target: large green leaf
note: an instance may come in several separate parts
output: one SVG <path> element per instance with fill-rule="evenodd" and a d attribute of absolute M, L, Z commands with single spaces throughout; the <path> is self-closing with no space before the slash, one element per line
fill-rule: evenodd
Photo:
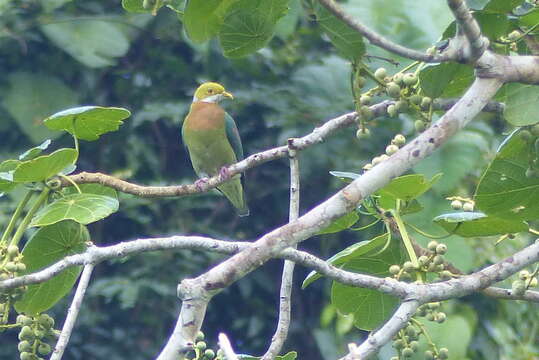
<path fill-rule="evenodd" d="M 217 35 L 223 23 L 225 14 L 227 10 L 236 0 L 190 0 L 185 10 L 183 20 L 186 31 L 190 39 L 197 43 L 204 42 Z"/>
<path fill-rule="evenodd" d="M 23 261 L 26 266 L 26 273 L 33 273 L 62 259 L 67 256 L 85 251 L 86 247 L 85 243 L 91 238 L 85 226 L 71 221 L 64 221 L 59 223 L 41 228 L 29 240 L 23 250 Z M 29 285 L 28 289 L 21 300 L 14 304 L 18 312 L 34 315 L 45 311 L 52 307 L 63 297 L 69 293 L 81 271 L 81 267 L 70 267 L 49 280 L 39 284 Z"/>
<path fill-rule="evenodd" d="M 6 93 L 3 94 L 2 104 L 16 121 L 23 132 L 31 139 L 33 143 L 38 143 L 42 142 L 44 138 L 53 138 L 60 135 L 50 131 L 42 125 L 42 120 L 48 115 L 67 107 L 75 105 L 78 102 L 76 93 L 58 79 L 47 75 L 22 72 L 17 72 L 8 75 L 9 87 Z"/>
<path fill-rule="evenodd" d="M 501 90 L 499 100 L 505 103 L 504 116 L 509 123 L 515 126 L 524 126 L 534 124 L 539 122 L 539 91 L 537 85 L 528 85 L 515 83 L 505 84 Z"/>
<path fill-rule="evenodd" d="M 4 161 L 0 164 L 0 193 L 8 192 L 12 190 L 16 187 L 17 183 L 13 182 L 13 171 L 20 163 L 20 161 L 16 160 L 9 159 Z"/>
<path fill-rule="evenodd" d="M 336 233 L 344 230 L 349 228 L 355 224 L 359 218 L 359 215 L 354 211 L 353 211 L 333 221 L 329 226 L 318 232 L 318 235 L 329 234 Z"/>
<path fill-rule="evenodd" d="M 473 80 L 473 69 L 471 66 L 454 63 L 444 63 L 440 64 L 427 66 L 421 70 L 419 74 L 420 84 L 424 94 L 430 97 L 435 98 L 442 96 L 453 97 L 461 94 L 470 85 Z"/>
<path fill-rule="evenodd" d="M 360 59 L 365 54 L 365 45 L 362 36 L 355 30 L 341 20 L 336 17 L 316 1 L 315 10 L 317 21 L 321 27 L 328 36 L 341 55 L 354 62 Z"/>
<path fill-rule="evenodd" d="M 224 55 L 230 58 L 238 58 L 246 56 L 265 46 L 273 36 L 275 26 L 278 20 L 284 16 L 288 9 L 288 0 L 239 0 L 228 9 L 219 33 L 219 40 L 224 51 Z"/>
<path fill-rule="evenodd" d="M 408 201 L 412 200 L 420 196 L 428 190 L 441 178 L 442 174 L 437 174 L 433 176 L 431 180 L 427 180 L 423 174 L 412 174 L 398 177 L 394 179 L 387 185 L 378 192 L 383 195 L 388 195 L 396 199 Z"/>
<path fill-rule="evenodd" d="M 52 140 L 48 139 L 41 143 L 41 144 L 26 151 L 19 156 L 19 160 L 22 161 L 32 160 L 33 159 L 40 155 L 43 151 L 47 149 L 51 142 L 51 141 Z"/>
<path fill-rule="evenodd" d="M 125 33 L 121 30 L 119 25 L 112 22 L 94 19 L 85 19 L 85 20 L 57 22 L 40 26 L 41 30 L 54 44 L 80 62 L 88 67 L 95 68 L 110 66 L 115 64 L 116 58 L 124 56 L 127 52 L 129 48 L 129 40 Z"/>
<path fill-rule="evenodd" d="M 468 129 L 464 129 L 452 138 L 434 153 L 414 167 L 415 172 L 429 176 L 434 176 L 439 173 L 443 173 L 443 175 L 436 184 L 433 185 L 433 190 L 439 194 L 450 195 L 465 177 L 476 172 L 483 167 L 484 158 L 484 154 L 488 153 L 490 147 L 487 138 L 484 134 L 474 131 Z"/>
<path fill-rule="evenodd" d="M 516 220 L 511 220 L 488 216 L 480 212 L 458 212 L 439 215 L 432 220 L 442 227 L 449 233 L 465 237 L 470 237 L 489 236 L 523 232 L 528 230 L 528 226 L 524 221 Z"/>
<path fill-rule="evenodd" d="M 104 186 L 100 184 L 80 184 L 78 186 L 82 193 L 87 194 L 101 195 L 113 198 L 118 200 L 118 196 L 116 190 L 112 188 Z M 66 195 L 77 194 L 78 192 L 74 186 L 64 187 L 62 192 Z"/>
<path fill-rule="evenodd" d="M 344 249 L 327 260 L 327 262 L 335 266 L 339 266 L 356 258 L 359 258 L 371 253 L 378 251 L 384 247 L 390 239 L 389 234 L 386 233 L 378 236 L 370 240 L 357 243 Z M 302 284 L 302 290 L 313 282 L 322 277 L 323 276 L 315 271 L 311 271 L 304 280 Z"/>
<path fill-rule="evenodd" d="M 107 196 L 87 193 L 77 194 L 68 195 L 49 204 L 40 210 L 33 218 L 30 226 L 44 226 L 56 223 L 65 220 L 72 220 L 85 225 L 102 219 L 117 211 L 119 204 L 117 199 Z"/>
<path fill-rule="evenodd" d="M 398 303 L 398 299 L 374 290 L 354 287 L 333 282 L 331 293 L 331 301 L 337 308 L 341 314 L 353 314 L 354 318 L 354 325 L 360 329 L 371 331 L 380 325 L 390 317 Z M 401 249 L 401 242 L 396 239 L 392 239 L 389 245 L 383 251 L 379 251 L 354 258 L 346 262 L 343 267 L 345 270 L 374 275 L 381 277 L 389 276 L 389 267 L 394 264 L 401 264 L 404 260 L 404 255 Z"/>
<path fill-rule="evenodd" d="M 485 6 L 484 10 L 487 10 L 491 12 L 495 12 L 504 14 L 504 15 L 511 12 L 516 6 L 520 5 L 523 1 L 524 0 L 492 0 Z"/>
<path fill-rule="evenodd" d="M 130 116 L 131 113 L 126 109 L 113 107 L 85 106 L 70 109 L 59 112 L 50 116 L 44 120 L 44 124 L 51 130 L 64 130 L 76 136 L 77 138 L 89 141 L 97 140 L 100 135 L 113 131 L 117 131 L 119 126 L 123 124 L 123 120 Z"/>
<path fill-rule="evenodd" d="M 15 182 L 36 182 L 43 181 L 59 173 L 70 165 L 73 165 L 77 158 L 78 152 L 74 149 L 68 148 L 64 148 L 47 155 L 40 156 L 31 160 L 21 162 L 15 170 L 13 176 Z"/>
<path fill-rule="evenodd" d="M 530 163 L 537 156 L 532 144 L 527 143 L 518 136 L 520 130 L 512 133 L 500 147 L 495 158 L 490 164 L 482 176 L 476 190 L 475 197 L 476 207 L 488 215 L 503 218 L 507 220 L 532 220 L 539 219 L 539 176 L 526 177 L 526 171 Z"/>

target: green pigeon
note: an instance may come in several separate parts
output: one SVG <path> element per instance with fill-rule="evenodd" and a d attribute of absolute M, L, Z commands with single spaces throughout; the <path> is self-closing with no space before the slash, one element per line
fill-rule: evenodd
<path fill-rule="evenodd" d="M 193 167 L 199 179 L 195 184 L 206 181 L 206 177 L 211 177 L 219 174 L 225 177 L 229 177 L 226 167 L 243 159 L 243 148 L 237 127 L 232 117 L 219 105 L 220 101 L 227 98 L 233 99 L 232 94 L 228 93 L 222 85 L 212 82 L 207 82 L 199 86 L 194 95 L 190 110 L 182 125 L 182 139 L 188 150 Z M 239 216 L 249 216 L 249 210 L 246 204 L 240 175 L 238 174 L 216 188 L 226 196 L 238 212 Z"/>

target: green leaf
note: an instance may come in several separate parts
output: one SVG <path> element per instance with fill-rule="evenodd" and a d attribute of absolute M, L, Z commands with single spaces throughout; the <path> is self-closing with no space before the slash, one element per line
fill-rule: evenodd
<path fill-rule="evenodd" d="M 333 221 L 329 226 L 317 233 L 317 235 L 330 234 L 339 232 L 349 228 L 355 224 L 359 218 L 359 215 L 354 211 L 353 211 Z"/>
<path fill-rule="evenodd" d="M 394 179 L 387 185 L 379 191 L 383 195 L 388 195 L 394 198 L 409 201 L 414 199 L 420 196 L 428 190 L 441 178 L 442 174 L 439 173 L 434 175 L 431 180 L 427 180 L 422 174 L 414 174 L 401 176 Z"/>
<path fill-rule="evenodd" d="M 0 165 L 0 192 L 3 193 L 8 192 L 14 189 L 18 185 L 13 182 L 13 171 L 21 162 L 17 160 L 10 159 L 3 161 Z"/>
<path fill-rule="evenodd" d="M 333 44 L 341 55 L 353 62 L 358 61 L 365 53 L 365 45 L 363 41 L 363 38 L 359 33 L 344 22 L 336 17 L 324 7 L 316 1 L 315 10 L 317 21 L 321 27 L 328 36 Z"/>
<path fill-rule="evenodd" d="M 479 212 L 459 212 L 439 215 L 433 219 L 434 222 L 444 228 L 448 233 L 458 235 L 462 237 L 472 237 L 489 236 L 523 232 L 528 230 L 528 226 L 525 222 L 517 220 L 509 220 L 501 218 L 487 216 L 483 213 Z"/>
<path fill-rule="evenodd" d="M 118 196 L 116 190 L 112 188 L 104 186 L 100 184 L 80 184 L 79 187 L 82 193 L 87 194 L 101 195 L 113 198 L 118 200 Z M 78 192 L 74 186 L 70 186 L 63 189 L 63 195 L 77 194 Z"/>
<path fill-rule="evenodd" d="M 293 351 L 290 352 L 282 356 L 276 356 L 275 359 L 278 360 L 295 360 L 297 357 L 297 352 Z M 239 354 L 238 357 L 239 359 L 244 360 L 258 360 L 261 358 L 249 355 L 245 355 Z"/>
<path fill-rule="evenodd" d="M 48 24 L 40 26 L 41 30 L 51 42 L 80 62 L 86 66 L 93 68 L 97 68 L 111 66 L 116 63 L 116 58 L 124 56 L 127 52 L 129 48 L 129 40 L 120 27 L 121 26 L 108 21 L 89 19 L 82 21 L 67 21 Z"/>
<path fill-rule="evenodd" d="M 275 29 L 275 35 L 284 40 L 285 40 L 293 34 L 294 34 L 298 23 L 302 15 L 303 10 L 302 7 L 301 0 L 289 0 L 289 4 L 290 8 L 288 12 L 285 16 L 278 20 Z"/>
<path fill-rule="evenodd" d="M 266 45 L 273 36 L 275 26 L 278 20 L 285 15 L 288 9 L 288 0 L 239 0 L 228 9 L 219 33 L 219 39 L 225 56 L 231 58 L 238 58 L 246 56 L 260 49 Z"/>
<path fill-rule="evenodd" d="M 482 34 L 486 36 L 493 41 L 494 41 L 507 34 L 509 27 L 510 23 L 508 17 L 504 14 L 496 14 L 480 11 L 475 13 L 474 12 L 474 17 L 478 22 L 481 29 Z"/>
<path fill-rule="evenodd" d="M 333 176 L 337 177 L 342 180 L 348 183 L 349 183 L 356 179 L 360 177 L 360 174 L 350 172 L 332 171 L 328 172 Z"/>
<path fill-rule="evenodd" d="M 533 147 L 518 136 L 520 129 L 511 134 L 500 147 L 496 156 L 485 171 L 481 178 L 476 190 L 475 197 L 476 208 L 491 216 L 512 220 L 534 220 L 539 219 L 539 177 L 526 177 L 525 173 L 530 163 L 537 156 Z"/>
<path fill-rule="evenodd" d="M 80 194 L 76 194 L 68 195 L 49 204 L 36 213 L 29 226 L 44 226 L 56 223 L 65 220 L 72 220 L 85 225 L 102 219 L 117 211 L 119 206 L 118 200 L 108 196 L 84 193 Z"/>
<path fill-rule="evenodd" d="M 437 183 L 433 185 L 433 190 L 440 194 L 451 194 L 461 183 L 463 179 L 483 167 L 484 159 L 483 154 L 488 152 L 490 147 L 487 138 L 484 134 L 469 129 L 465 129 L 458 133 L 429 157 L 425 159 L 414 167 L 414 171 L 429 176 L 434 176 L 439 173 L 443 173 L 443 175 Z"/>
<path fill-rule="evenodd" d="M 132 115 L 127 109 L 112 107 L 85 106 L 70 109 L 59 112 L 50 116 L 44 120 L 44 124 L 51 130 L 64 130 L 76 136 L 77 138 L 89 141 L 97 140 L 100 135 L 110 132 L 118 130 L 119 126 L 123 124 L 123 120 Z"/>
<path fill-rule="evenodd" d="M 23 261 L 26 266 L 26 273 L 32 273 L 42 269 L 58 261 L 67 256 L 86 251 L 86 243 L 90 238 L 86 227 L 71 221 L 65 221 L 53 225 L 44 227 L 35 232 L 23 249 Z M 15 303 L 15 308 L 18 312 L 33 315 L 46 311 L 53 306 L 71 290 L 83 267 L 78 266 L 66 269 L 51 279 L 39 284 L 29 285 L 28 289 L 21 300 Z"/>
<path fill-rule="evenodd" d="M 515 83 L 505 84 L 501 91 L 499 100 L 505 103 L 504 116 L 509 123 L 515 126 L 524 126 L 534 124 L 539 122 L 539 92 L 536 85 L 528 85 Z"/>
<path fill-rule="evenodd" d="M 48 155 L 43 155 L 31 160 L 21 162 L 14 172 L 13 177 L 15 182 L 36 182 L 43 181 L 59 173 L 68 166 L 74 164 L 79 153 L 74 149 L 68 148 L 60 149 Z"/>
<path fill-rule="evenodd" d="M 183 18 L 184 25 L 187 33 L 190 39 L 197 43 L 202 43 L 217 35 L 223 23 L 226 11 L 236 0 L 190 0 L 187 5 Z"/>
<path fill-rule="evenodd" d="M 368 254 L 371 254 L 383 248 L 390 239 L 390 235 L 386 233 L 367 241 L 363 241 L 350 246 L 344 249 L 327 260 L 327 262 L 335 266 L 339 266 L 357 258 L 360 258 Z M 315 271 L 311 271 L 304 280 L 302 284 L 302 290 L 313 282 L 322 277 L 323 276 Z"/>
<path fill-rule="evenodd" d="M 523 2 L 523 0 L 492 0 L 485 6 L 484 10 L 487 10 L 491 12 L 495 12 L 505 14 L 510 13 L 512 10 Z"/>
<path fill-rule="evenodd" d="M 473 79 L 473 69 L 471 66 L 454 63 L 442 63 L 442 64 L 426 66 L 419 73 L 420 84 L 424 94 L 432 98 L 436 98 L 442 96 L 450 97 L 460 95 L 471 83 Z"/>
<path fill-rule="evenodd" d="M 19 158 L 20 161 L 24 161 L 31 160 L 35 158 L 40 155 L 43 151 L 47 149 L 51 142 L 51 141 L 49 138 L 39 145 L 28 150 L 20 155 Z"/>
<path fill-rule="evenodd" d="M 38 143 L 42 142 L 44 138 L 53 138 L 60 135 L 50 131 L 42 125 L 42 120 L 48 115 L 69 106 L 73 106 L 78 102 L 77 98 L 77 94 L 58 79 L 47 75 L 22 72 L 17 72 L 12 74 L 8 75 L 9 87 L 7 91 L 3 96 L 2 104 L 13 118 L 24 133 L 31 139 L 33 143 Z"/>
<path fill-rule="evenodd" d="M 387 320 L 392 314 L 399 301 L 394 297 L 379 292 L 375 290 L 365 289 L 344 285 L 333 281 L 331 293 L 331 301 L 337 308 L 341 314 L 353 314 L 354 318 L 354 325 L 359 329 L 371 331 Z M 396 264 L 401 264 L 404 260 L 404 255 L 401 249 L 401 242 L 396 239 L 392 239 L 389 245 L 384 250 L 358 257 L 346 262 L 342 269 L 346 270 L 361 273 L 369 274 L 381 277 L 389 276 L 388 270 L 391 265 Z"/>

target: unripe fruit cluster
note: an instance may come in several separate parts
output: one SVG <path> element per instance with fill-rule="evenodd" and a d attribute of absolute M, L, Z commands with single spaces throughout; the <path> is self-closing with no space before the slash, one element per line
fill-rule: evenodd
<path fill-rule="evenodd" d="M 18 337 L 20 341 L 18 345 L 21 360 L 44 360 L 43 356 L 48 355 L 52 350 L 51 346 L 46 342 L 50 340 L 55 340 L 54 319 L 45 313 L 34 317 L 30 317 L 22 314 L 17 316 L 17 322 L 21 327 Z"/>
<path fill-rule="evenodd" d="M 224 360 L 225 358 L 221 349 L 216 352 L 207 346 L 206 342 L 204 341 L 205 337 L 204 333 L 200 330 L 197 335 L 196 340 L 194 347 L 194 353 L 195 353 L 193 358 L 187 358 L 193 360 Z"/>
<path fill-rule="evenodd" d="M 465 198 L 457 197 L 448 197 L 450 198 L 446 198 L 451 201 L 450 205 L 452 209 L 457 211 L 472 212 L 474 211 L 475 204 L 473 200 Z"/>
<path fill-rule="evenodd" d="M 370 163 L 363 166 L 363 171 L 367 171 L 373 168 L 373 167 L 386 160 L 392 155 L 398 151 L 400 147 L 406 143 L 406 138 L 401 134 L 397 134 L 391 141 L 391 143 L 387 146 L 385 150 L 385 154 L 380 155 L 373 158 Z M 362 130 L 357 130 L 360 131 Z"/>
<path fill-rule="evenodd" d="M 538 276 L 537 272 L 531 273 L 527 270 L 523 270 L 519 272 L 517 280 L 513 281 L 512 286 L 512 291 L 511 291 L 513 295 L 519 296 L 523 295 L 528 288 L 533 287 L 537 287 L 539 282 L 537 276 Z"/>
<path fill-rule="evenodd" d="M 2 245 L 0 248 L 0 282 L 20 275 L 26 271 L 26 266 L 22 261 L 22 257 L 17 246 L 13 245 L 6 246 Z M 9 313 L 10 308 L 10 304 L 21 299 L 27 289 L 26 285 L 17 288 L 6 290 L 0 293 L 0 325 L 7 323 L 8 315 L 5 313 Z"/>
<path fill-rule="evenodd" d="M 396 264 L 389 266 L 389 272 L 396 280 L 409 280 L 413 278 L 413 274 L 417 272 L 422 272 L 426 273 L 429 272 L 436 273 L 443 280 L 451 279 L 453 275 L 450 271 L 446 270 L 444 265 L 445 261 L 443 256 L 447 251 L 447 245 L 443 243 L 439 243 L 435 241 L 431 241 L 428 245 L 428 251 L 423 255 L 418 258 L 418 266 L 414 265 L 411 261 L 407 261 L 401 266 Z"/>

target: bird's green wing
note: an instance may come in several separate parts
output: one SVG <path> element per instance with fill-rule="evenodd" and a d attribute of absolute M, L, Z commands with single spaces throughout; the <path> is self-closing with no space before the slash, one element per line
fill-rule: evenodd
<path fill-rule="evenodd" d="M 226 133 L 228 140 L 232 147 L 236 156 L 237 161 L 242 160 L 244 156 L 243 153 L 243 149 L 238 129 L 234 120 L 229 114 L 225 112 L 225 123 Z"/>

